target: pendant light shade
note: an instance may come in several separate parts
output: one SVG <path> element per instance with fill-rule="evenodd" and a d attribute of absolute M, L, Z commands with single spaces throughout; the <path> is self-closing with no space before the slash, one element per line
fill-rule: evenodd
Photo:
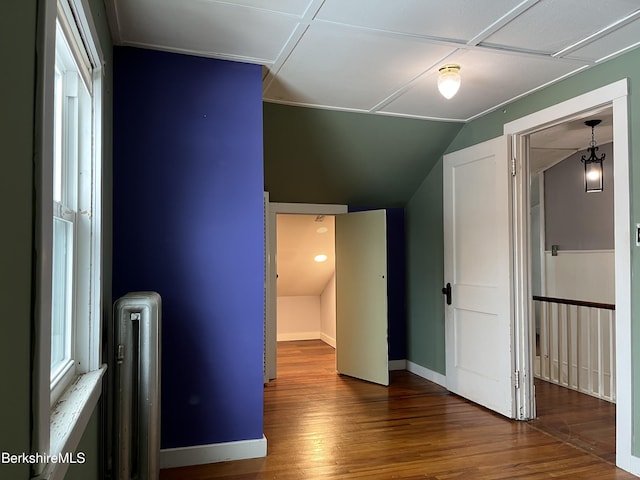
<path fill-rule="evenodd" d="M 601 120 L 594 120 L 585 121 L 585 125 L 591 127 L 592 133 L 590 146 L 587 150 L 589 154 L 588 158 L 585 154 L 581 157 L 581 161 L 584 165 L 584 172 L 585 192 L 603 192 L 603 161 L 606 154 L 602 154 L 599 158 L 596 154 L 598 148 L 596 145 L 594 131 L 595 126 L 601 123 Z"/>
<path fill-rule="evenodd" d="M 438 79 L 438 88 L 441 94 L 447 99 L 451 99 L 457 92 L 460 86 L 461 81 L 460 72 L 460 65 L 449 64 L 444 66 L 439 69 L 440 73 Z"/>

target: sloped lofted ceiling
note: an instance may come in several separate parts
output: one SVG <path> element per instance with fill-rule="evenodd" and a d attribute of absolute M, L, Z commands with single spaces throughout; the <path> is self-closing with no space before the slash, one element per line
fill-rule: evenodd
<path fill-rule="evenodd" d="M 640 45 L 640 5 L 637 0 L 192 0 L 105 0 L 114 43 L 263 65 L 263 97 L 265 105 L 265 186 L 274 201 L 336 203 L 369 206 L 403 206 L 464 123 L 529 93 Z M 462 86 L 454 99 L 446 100 L 437 92 L 436 81 L 439 67 L 449 62 L 461 65 Z"/>
<path fill-rule="evenodd" d="M 330 203 L 369 207 L 403 207 L 464 124 L 342 112 L 264 103 L 264 119 L 265 189 L 270 192 L 270 200 L 275 202 Z"/>

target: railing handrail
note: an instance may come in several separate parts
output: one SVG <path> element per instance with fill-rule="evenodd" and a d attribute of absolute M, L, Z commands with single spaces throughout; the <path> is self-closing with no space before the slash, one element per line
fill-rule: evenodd
<path fill-rule="evenodd" d="M 593 308 L 597 308 L 609 310 L 615 310 L 615 304 L 591 302 L 576 300 L 565 299 L 549 297 L 539 296 L 533 295 L 533 300 L 570 305 L 580 306 Z"/>

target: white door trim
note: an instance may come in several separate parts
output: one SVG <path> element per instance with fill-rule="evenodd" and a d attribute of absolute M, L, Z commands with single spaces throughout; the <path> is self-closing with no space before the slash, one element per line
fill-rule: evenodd
<path fill-rule="evenodd" d="M 333 204 L 312 204 L 268 202 L 265 230 L 266 234 L 265 259 L 266 270 L 265 301 L 266 314 L 265 319 L 265 374 L 264 383 L 277 377 L 276 355 L 277 341 L 277 286 L 276 282 L 277 274 L 277 231 L 276 214 L 285 214 L 334 215 L 348 213 L 348 206 Z"/>
<path fill-rule="evenodd" d="M 616 313 L 616 365 L 631 365 L 631 253 L 629 167 L 629 138 L 628 115 L 628 79 L 623 79 L 613 83 L 531 114 L 504 125 L 504 133 L 514 135 L 520 145 L 523 137 L 543 127 L 560 123 L 581 113 L 605 105 L 612 105 L 613 111 L 614 175 L 616 179 L 614 202 Z M 640 458 L 632 455 L 632 383 L 631 370 L 620 368 L 617 372 L 616 384 L 617 388 L 616 445 L 616 466 L 640 476 Z M 517 273 L 515 281 L 528 287 L 528 272 L 521 269 Z M 525 192 L 519 190 L 521 208 L 529 202 L 523 202 Z M 526 323 L 524 318 L 516 318 L 516 322 L 523 328 Z M 528 213 L 522 210 L 519 216 L 521 220 Z M 520 238 L 520 246 L 525 245 L 526 239 Z"/>

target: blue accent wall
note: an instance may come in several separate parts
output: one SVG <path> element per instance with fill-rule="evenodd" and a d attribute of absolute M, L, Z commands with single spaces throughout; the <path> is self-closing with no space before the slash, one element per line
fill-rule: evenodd
<path fill-rule="evenodd" d="M 263 438 L 263 325 L 264 291 L 263 156 L 261 66 L 125 47 L 114 48 L 114 239 L 113 290 L 114 300 L 127 292 L 153 290 L 162 296 L 162 384 L 161 447 L 172 448 Z"/>
<path fill-rule="evenodd" d="M 406 266 L 405 235 L 405 213 L 403 208 L 390 208 L 386 210 L 387 232 L 387 252 L 388 300 L 389 360 L 403 360 L 407 358 L 406 339 Z"/>

